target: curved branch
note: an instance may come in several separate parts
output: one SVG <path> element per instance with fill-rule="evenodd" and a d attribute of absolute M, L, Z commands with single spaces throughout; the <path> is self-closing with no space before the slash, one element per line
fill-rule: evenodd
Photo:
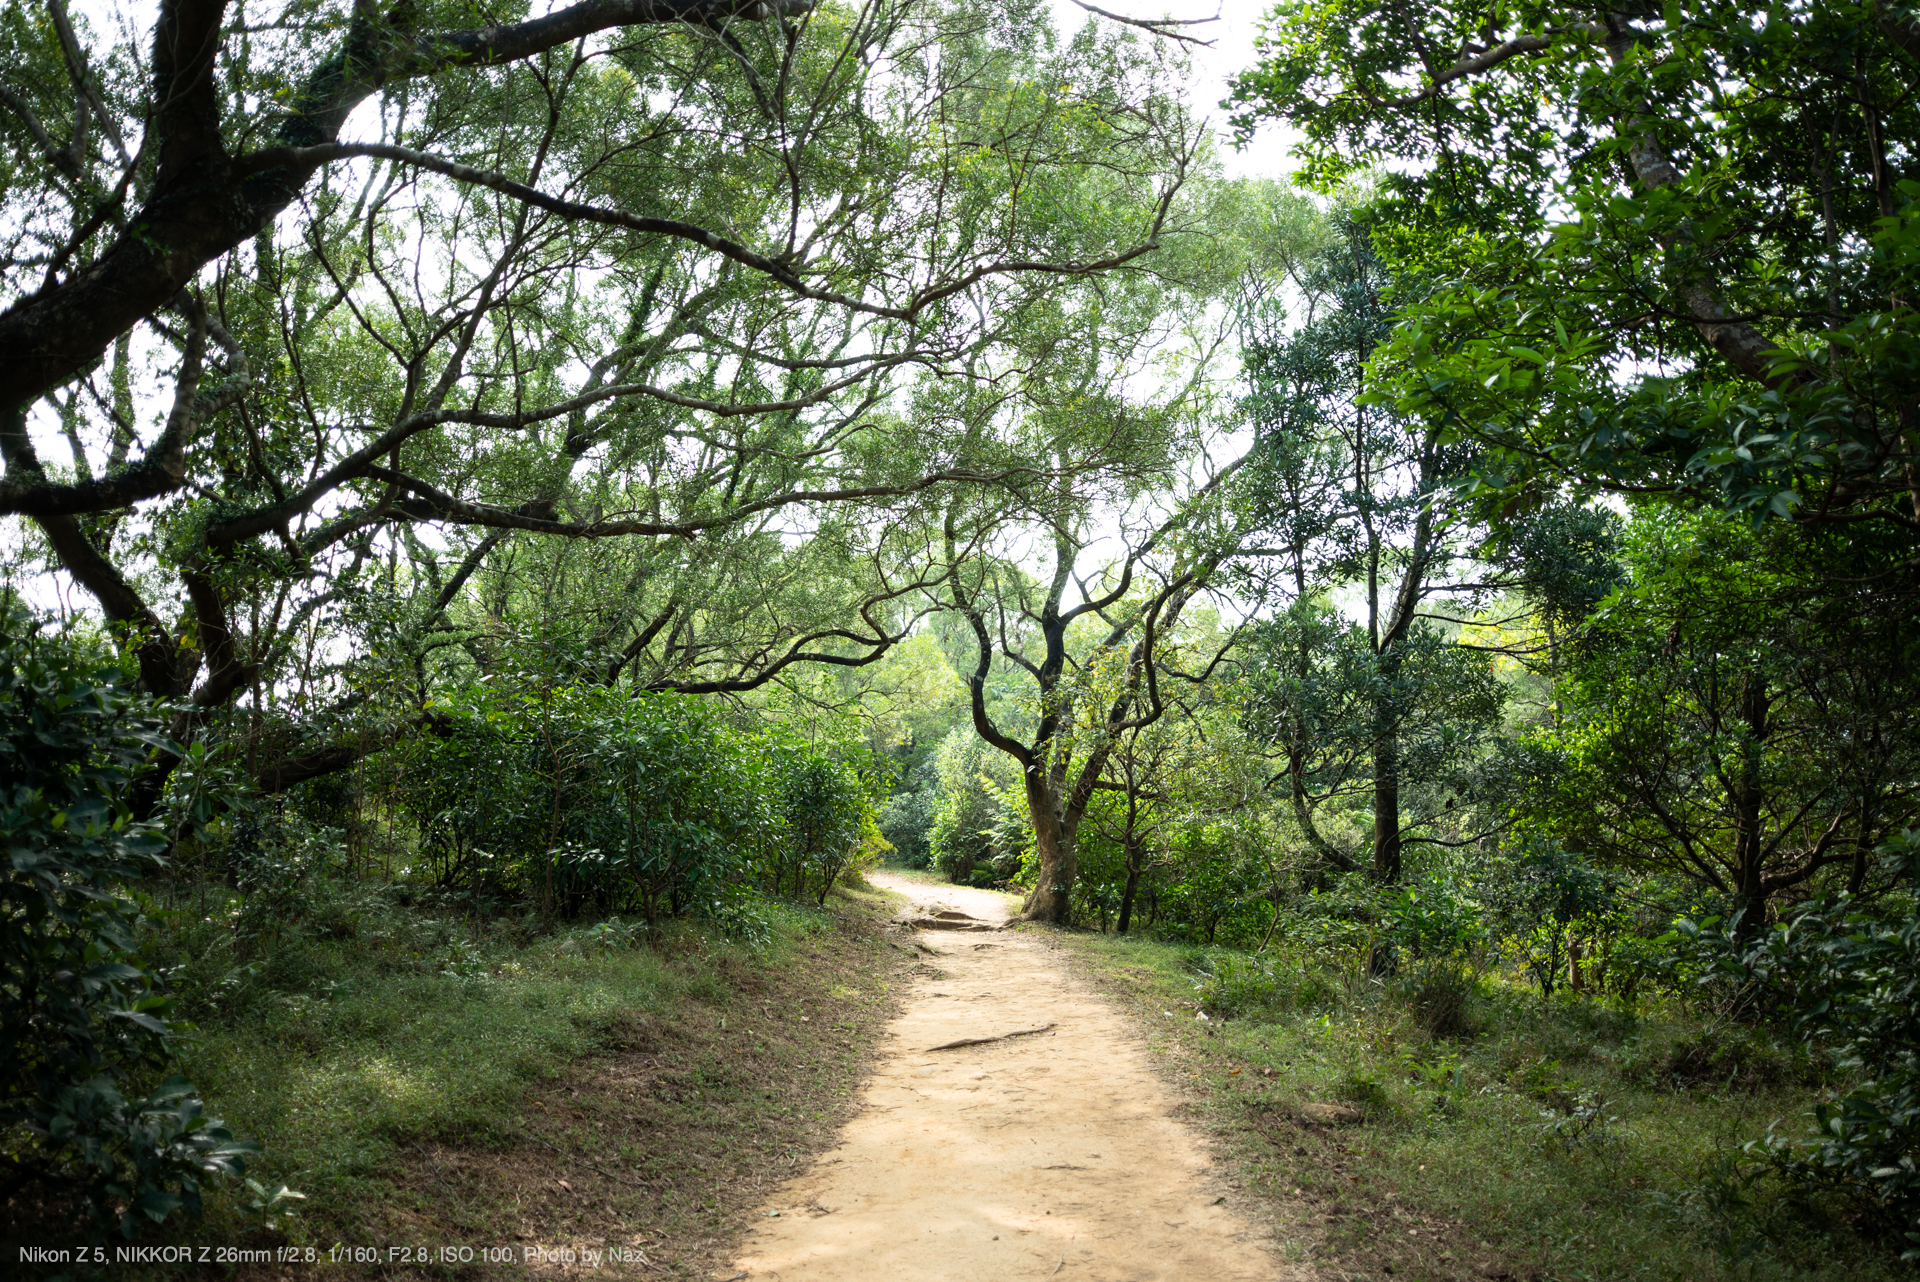
<path fill-rule="evenodd" d="M 1214 17 L 1198 19 L 1136 19 L 1113 13 L 1082 0 L 1072 0 L 1076 5 L 1086 11 L 1178 42 L 1206 48 L 1215 48 L 1215 42 L 1202 40 L 1182 34 L 1172 28 L 1209 24 L 1221 20 L 1218 8 Z"/>
<path fill-rule="evenodd" d="M 1371 105 L 1395 109 L 1418 105 L 1436 97 L 1450 84 L 1491 70 L 1516 57 L 1533 55 L 1551 50 L 1568 34 L 1584 34 L 1605 38 L 1611 34 L 1607 27 L 1598 23 L 1581 23 L 1547 30 L 1539 34 L 1519 36 L 1486 50 L 1463 52 L 1452 65 L 1433 74 L 1428 84 L 1416 93 L 1390 99 L 1381 99 L 1362 94 Z"/>
<path fill-rule="evenodd" d="M 372 143 L 267 148 L 236 161 L 236 170 L 245 173 L 281 169 L 309 171 L 336 160 L 364 157 L 390 160 L 434 172 L 458 182 L 482 186 L 569 219 L 681 239 L 701 246 L 776 280 L 797 295 L 862 314 L 903 321 L 913 321 L 928 307 L 992 276 L 1012 274 L 1093 275 L 1121 266 L 1158 248 L 1157 237 L 1174 190 L 1165 193 L 1147 240 L 1121 253 L 1082 263 L 1050 263 L 1019 259 L 987 263 L 949 283 L 918 290 L 904 306 L 890 307 L 809 285 L 788 259 L 769 257 L 697 225 L 678 220 L 640 216 L 553 196 L 494 172 L 475 168 L 408 148 Z"/>
<path fill-rule="evenodd" d="M 0 406 L 23 405 L 72 378 L 139 317 L 160 309 L 207 264 L 255 235 L 300 195 L 317 165 L 291 165 L 238 172 L 224 146 L 222 108 L 214 73 L 222 45 L 225 0 L 160 0 L 150 62 L 154 108 L 147 135 L 157 142 L 154 176 L 146 204 L 99 257 L 62 283 L 17 302 L 0 314 L 0 348 L 11 358 L 0 365 Z M 603 30 L 636 25 L 686 24 L 700 27 L 807 11 L 813 0 L 589 0 L 527 22 L 463 31 L 415 35 L 397 28 L 401 7 L 383 19 L 372 0 L 358 0 L 342 47 L 321 63 L 293 99 L 293 113 L 278 132 L 290 149 L 330 143 L 354 107 L 389 83 L 458 67 L 490 66 L 521 60 Z"/>

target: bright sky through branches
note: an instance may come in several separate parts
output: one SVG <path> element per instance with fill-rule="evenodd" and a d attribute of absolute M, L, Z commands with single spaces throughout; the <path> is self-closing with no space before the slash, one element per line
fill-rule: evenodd
<path fill-rule="evenodd" d="M 1226 173 L 1235 177 L 1284 177 L 1292 167 L 1286 153 L 1293 134 L 1284 124 L 1265 122 L 1247 148 L 1237 152 L 1225 143 L 1227 110 L 1220 105 L 1228 95 L 1230 78 L 1254 62 L 1254 43 L 1271 0 L 1115 0 L 1098 5 L 1109 12 L 1138 20 L 1170 19 L 1188 21 L 1219 15 L 1220 20 L 1178 30 L 1210 45 L 1185 47 L 1194 74 L 1190 84 L 1190 100 L 1196 115 L 1206 119 L 1223 142 L 1221 156 Z M 1055 24 L 1063 35 L 1077 31 L 1089 20 L 1112 26 L 1110 20 L 1089 13 L 1071 0 L 1050 0 Z"/>

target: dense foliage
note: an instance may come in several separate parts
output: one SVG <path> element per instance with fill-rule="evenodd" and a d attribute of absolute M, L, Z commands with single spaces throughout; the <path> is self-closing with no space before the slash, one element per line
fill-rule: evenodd
<path fill-rule="evenodd" d="M 1892 1222 L 1911 1244 L 1904 1257 L 1920 1260 L 1920 1026 L 1913 1017 L 1920 989 L 1920 833 L 1907 829 L 1881 848 L 1885 873 L 1904 892 L 1891 902 L 1865 909 L 1846 896 L 1806 906 L 1732 959 L 1738 977 L 1775 990 L 1793 1012 L 1795 1030 L 1853 1075 L 1847 1089 L 1831 1091 L 1814 1109 L 1811 1137 L 1771 1133 L 1763 1150 L 1791 1179 L 1817 1187 L 1837 1188 Z"/>
<path fill-rule="evenodd" d="M 872 786 L 854 762 L 823 754 L 778 731 L 744 732 L 728 726 L 715 708 L 683 697 L 637 695 L 601 686 L 544 688 L 490 684 L 477 687 L 462 702 L 436 710 L 434 728 L 410 745 L 396 800 L 418 826 L 422 876 L 501 905 L 534 904 L 547 916 L 639 914 L 650 924 L 691 910 L 726 920 L 738 896 L 756 887 L 770 894 L 826 896 L 836 878 L 872 841 Z"/>
<path fill-rule="evenodd" d="M 1377 1019 L 1446 1122 L 1491 1011 L 1610 1026 L 1694 1021 L 1697 1037 L 1641 1076 L 1673 1091 L 1740 1076 L 1763 1044 L 1811 1112 L 1814 1136 L 1749 1118 L 1711 1186 L 1720 1206 L 1765 1181 L 1881 1243 L 1917 1228 L 1913 832 L 1920 823 L 1920 343 L 1919 19 L 1888 5 L 1710 3 L 1627 10 L 1282 0 L 1234 87 L 1238 128 L 1291 127 L 1301 186 L 1222 178 L 1164 23 L 1096 22 L 1063 37 L 1033 0 L 583 3 L 524 20 L 473 9 L 168 1 L 147 39 L 51 0 L 0 15 L 0 306 L 0 502 L 9 590 L 61 608 L 62 630 L 3 620 L 5 899 L 0 904 L 0 1198 L 74 1196 L 100 1228 L 164 1219 L 243 1152 L 167 1069 L 174 1025 L 143 895 L 177 911 L 166 971 L 210 1019 L 338 1009 L 344 978 L 301 971 L 309 942 L 379 938 L 380 965 L 481 985 L 498 977 L 478 946 L 634 949 L 697 929 L 750 948 L 877 858 L 1023 894 L 1027 919 L 1178 945 L 1210 1019 Z M 1605 1136 L 1611 1115 L 1540 1060 L 1502 1070 L 1568 1147 Z M 1340 1090 L 1370 1108 L 1391 1094 L 1353 1068 Z"/>
<path fill-rule="evenodd" d="M 154 872 L 165 842 L 155 826 L 133 820 L 126 803 L 127 779 L 160 744 L 160 724 L 121 660 L 82 639 L 47 631 L 10 602 L 0 622 L 0 828 L 9 859 L 0 879 L 0 1188 L 0 1204 L 25 1191 L 71 1198 L 89 1214 L 96 1236 L 115 1229 L 127 1236 L 181 1208 L 198 1213 L 204 1180 L 241 1173 L 243 1153 L 256 1151 L 207 1115 L 191 1083 L 165 1074 L 170 1004 L 141 958 L 140 909 L 127 898 L 128 881 Z"/>

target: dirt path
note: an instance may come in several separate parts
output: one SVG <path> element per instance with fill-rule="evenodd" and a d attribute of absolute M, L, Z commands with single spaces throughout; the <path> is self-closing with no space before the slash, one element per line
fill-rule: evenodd
<path fill-rule="evenodd" d="M 936 949 L 893 1024 L 857 1115 L 830 1154 L 779 1191 L 734 1266 L 737 1275 L 794 1282 L 994 1282 L 1052 1278 L 1062 1282 L 1214 1282 L 1312 1279 L 1313 1271 L 1277 1262 L 1208 1180 L 1208 1158 L 1200 1140 L 1171 1116 L 1177 1100 L 1153 1073 L 1140 1035 L 1122 1016 L 1071 976 L 1037 933 L 922 931 L 915 937 Z M 994 892 L 921 884 L 880 872 L 869 880 L 910 896 L 919 914 L 946 907 L 998 924 L 1014 902 Z M 1052 1021 L 1050 1031 L 949 1050 L 929 1050 L 944 1043 L 1029 1029 Z"/>

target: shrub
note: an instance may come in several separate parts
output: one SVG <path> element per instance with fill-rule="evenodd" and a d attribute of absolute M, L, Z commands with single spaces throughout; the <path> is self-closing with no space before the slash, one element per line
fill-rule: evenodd
<path fill-rule="evenodd" d="M 1469 1036 L 1475 1031 L 1469 1006 L 1477 987 L 1473 975 L 1463 966 L 1445 961 L 1421 967 L 1403 983 L 1404 994 L 1421 1029 L 1429 1040 L 1448 1040 Z"/>
<path fill-rule="evenodd" d="M 1192 962 L 1202 1009 L 1216 1018 L 1271 1019 L 1292 1011 L 1312 1009 L 1332 1003 L 1335 988 L 1322 976 L 1287 957 L 1217 949 L 1199 953 Z"/>
<path fill-rule="evenodd" d="M 1616 886 L 1608 876 L 1551 841 L 1535 838 L 1524 841 L 1492 861 L 1487 894 L 1508 953 L 1531 973 L 1545 998 L 1569 978 L 1578 940 L 1606 933 L 1608 917 L 1616 906 Z"/>
<path fill-rule="evenodd" d="M 1354 1067 L 1345 1072 L 1333 1086 L 1334 1093 L 1368 1113 L 1377 1113 L 1387 1110 L 1391 1105 L 1391 1097 L 1383 1083 L 1377 1075 L 1358 1067 Z"/>
<path fill-rule="evenodd" d="M 911 869 L 925 869 L 931 864 L 930 838 L 938 797 L 938 782 L 931 763 L 922 763 L 910 772 L 904 789 L 895 792 L 881 808 L 876 820 L 881 832 L 892 849 L 887 862 Z"/>
<path fill-rule="evenodd" d="M 1814 1110 L 1812 1135 L 1799 1141 L 1773 1134 L 1753 1148 L 1796 1182 L 1838 1188 L 1903 1230 L 1912 1245 L 1903 1258 L 1920 1260 L 1920 1018 L 1920 899 L 1909 893 L 1895 911 L 1867 912 L 1846 896 L 1809 906 L 1752 943 L 1730 963 L 1752 981 L 1788 993 L 1802 1037 L 1833 1054 L 1839 1067 L 1858 1077 L 1852 1088 L 1830 1091 Z M 1891 872 L 1911 888 L 1920 876 L 1920 831 L 1910 830 L 1879 850 Z"/>
<path fill-rule="evenodd" d="M 1739 1085 L 1750 1089 L 1772 1085 L 1789 1079 L 1794 1072 L 1790 1058 L 1768 1042 L 1763 1031 L 1734 1025 L 1712 1024 L 1703 1027 L 1696 1036 L 1681 1040 L 1670 1047 L 1652 1074 L 1659 1085 Z"/>
<path fill-rule="evenodd" d="M 437 714 L 436 733 L 413 744 L 401 796 L 420 828 L 423 869 L 439 883 L 496 898 L 534 902 L 549 916 L 634 912 L 653 924 L 685 912 L 732 919 L 731 900 L 755 890 L 823 899 L 841 874 L 882 846 L 872 810 L 873 779 L 838 755 L 777 734 L 751 735 L 727 726 L 717 708 L 696 698 L 583 686 L 525 689 L 506 681 L 472 688 Z"/>
<path fill-rule="evenodd" d="M 804 894 L 810 878 L 814 886 L 816 903 L 823 906 L 837 878 L 865 852 L 877 853 L 883 839 L 874 823 L 871 782 L 849 765 L 821 756 L 799 744 L 788 744 L 776 749 L 775 767 L 779 780 L 783 829 L 774 844 L 772 887 L 777 893 L 786 883 L 791 869 L 792 894 L 797 898 Z"/>
<path fill-rule="evenodd" d="M 930 863 L 956 884 L 968 884 L 976 867 L 990 864 L 1000 880 L 1015 875 L 1026 840 L 1025 804 L 1017 801 L 1013 782 L 1005 777 L 1010 759 L 978 741 L 968 728 L 949 734 L 934 759 L 939 789 L 933 808 L 928 844 Z"/>
<path fill-rule="evenodd" d="M 209 1175 L 238 1175 L 248 1145 L 235 1143 L 218 1121 L 206 1117 L 191 1085 L 177 1076 L 153 1087 L 168 1058 L 168 1003 L 136 955 L 137 909 L 122 894 L 126 882 L 156 868 L 163 844 L 156 826 L 134 821 L 123 799 L 132 773 L 159 741 L 157 721 L 120 663 L 70 636 L 48 635 L 20 611 L 0 614 L 0 832 L 10 857 L 0 873 L 0 1203 L 32 1187 L 75 1201 L 89 1215 L 96 1237 L 115 1227 L 131 1237 L 144 1221 L 160 1222 L 176 1210 L 199 1212 L 201 1181 Z"/>
<path fill-rule="evenodd" d="M 1185 939 L 1209 946 L 1216 943 L 1254 946 L 1266 937 L 1271 920 L 1268 900 L 1272 877 L 1261 850 L 1231 823 L 1211 821 L 1180 826 L 1172 834 L 1173 869 L 1157 875 L 1161 882 L 1156 899 L 1154 932 L 1169 939 Z"/>

